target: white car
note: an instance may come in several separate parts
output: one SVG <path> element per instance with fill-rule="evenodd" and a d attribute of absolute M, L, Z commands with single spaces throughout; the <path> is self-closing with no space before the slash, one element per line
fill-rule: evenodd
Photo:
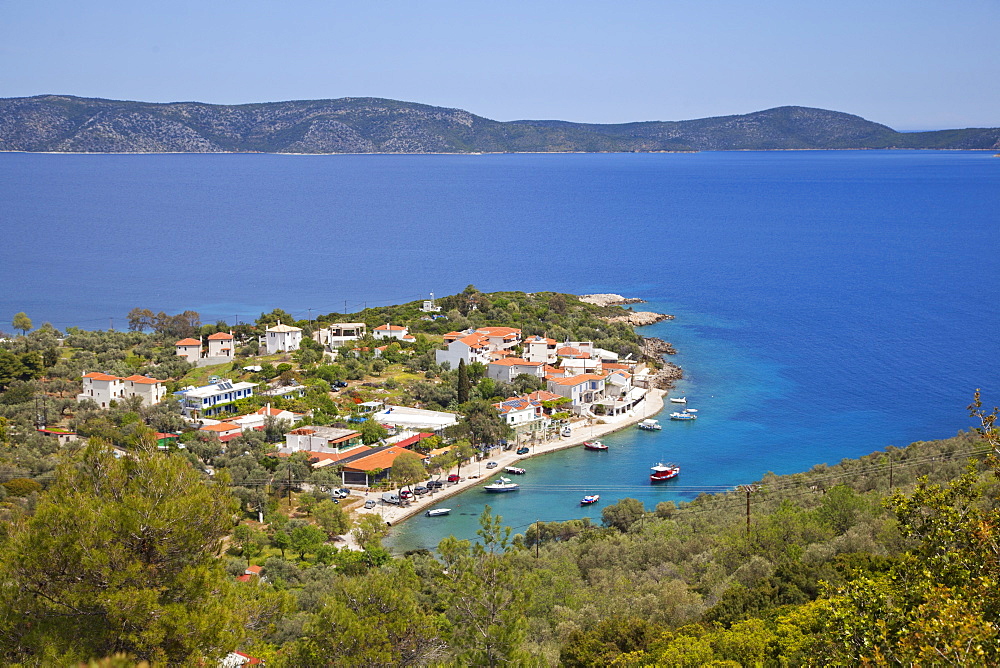
<path fill-rule="evenodd" d="M 497 467 L 498 466 L 497 462 L 493 461 L 491 461 L 486 464 L 486 468 L 489 469 L 493 469 Z"/>
<path fill-rule="evenodd" d="M 561 435 L 564 437 L 568 437 L 572 436 L 572 431 L 571 427 L 567 425 L 562 428 Z"/>

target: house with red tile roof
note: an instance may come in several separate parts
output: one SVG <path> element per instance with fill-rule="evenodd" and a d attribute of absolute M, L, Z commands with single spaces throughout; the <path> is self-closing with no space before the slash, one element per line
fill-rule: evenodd
<path fill-rule="evenodd" d="M 570 399 L 572 409 L 577 412 L 581 412 L 591 403 L 603 398 L 605 389 L 605 377 L 597 374 L 582 374 L 574 376 L 566 377 L 547 381 L 547 389 L 551 392 Z"/>
<path fill-rule="evenodd" d="M 218 332 L 207 337 L 207 341 L 208 349 L 206 357 L 213 358 L 227 358 L 231 360 L 234 355 L 235 340 L 232 333 Z"/>
<path fill-rule="evenodd" d="M 487 368 L 487 376 L 496 380 L 500 380 L 508 383 L 513 381 L 518 375 L 525 374 L 539 378 L 543 377 L 545 366 L 544 362 L 534 362 L 518 357 L 506 357 L 491 362 Z"/>
<path fill-rule="evenodd" d="M 488 365 L 495 357 L 490 354 L 496 351 L 509 351 L 519 345 L 521 341 L 521 330 L 507 327 L 485 327 L 474 330 L 468 330 L 464 332 L 450 332 L 444 335 L 446 349 L 436 351 L 435 359 L 438 364 L 448 363 L 452 369 L 456 369 L 460 361 L 464 360 L 467 365 L 476 362 Z"/>
<path fill-rule="evenodd" d="M 509 398 L 501 402 L 493 404 L 504 420 L 515 432 L 518 436 L 535 433 L 543 433 L 549 425 L 549 416 L 553 411 L 544 407 L 543 402 L 561 399 L 561 395 L 543 390 L 539 390 L 530 394 Z"/>
<path fill-rule="evenodd" d="M 163 381 L 145 376 L 135 375 L 124 378 L 98 372 L 93 372 L 82 375 L 82 392 L 77 395 L 77 401 L 88 399 L 92 400 L 102 408 L 107 408 L 111 401 L 117 401 L 130 397 L 136 396 L 140 397 L 144 405 L 152 405 L 160 402 L 166 396 L 166 388 Z"/>
<path fill-rule="evenodd" d="M 175 347 L 176 355 L 184 357 L 189 363 L 196 363 L 201 358 L 202 352 L 202 343 L 199 339 L 189 338 L 185 338 L 175 343 Z"/>
<path fill-rule="evenodd" d="M 230 422 L 218 422 L 220 423 L 202 425 L 199 430 L 201 433 L 213 435 L 221 442 L 227 442 L 242 435 L 243 431 L 243 427 L 238 424 Z"/>
<path fill-rule="evenodd" d="M 387 323 L 374 328 L 372 333 L 374 338 L 379 339 L 394 339 L 401 340 L 409 334 L 408 327 L 393 325 Z"/>

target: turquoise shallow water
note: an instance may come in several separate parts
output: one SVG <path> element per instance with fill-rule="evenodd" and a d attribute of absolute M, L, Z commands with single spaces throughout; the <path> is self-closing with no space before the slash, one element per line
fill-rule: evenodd
<path fill-rule="evenodd" d="M 702 412 L 695 424 L 667 424 L 659 435 L 628 431 L 606 439 L 613 449 L 606 456 L 572 450 L 531 461 L 523 492 L 490 500 L 512 525 L 591 514 L 619 496 L 684 498 L 689 488 L 750 482 L 769 470 L 784 474 L 916 440 L 947 437 L 971 424 L 964 410 L 977 386 L 988 403 L 1000 403 L 1000 308 L 995 297 L 1000 278 L 1000 161 L 985 153 L 860 151 L 627 155 L 367 156 L 179 155 L 111 156 L 0 154 L 0 213 L 4 234 L 0 318 L 24 310 L 37 322 L 104 328 L 135 306 L 171 312 L 198 309 L 204 321 L 248 319 L 279 306 L 299 316 L 392 303 L 457 292 L 471 282 L 483 290 L 614 292 L 646 298 L 650 308 L 678 315 L 648 331 L 675 343 L 686 378 L 679 387 Z M 471 492 L 450 502 L 470 514 L 406 523 L 390 539 L 397 548 L 433 545 L 445 531 L 471 538 L 486 495 Z M 663 457 L 684 466 L 677 483 L 653 491 L 644 485 L 648 465 Z M 586 491 L 602 493 L 602 505 L 580 511 L 577 502 Z"/>

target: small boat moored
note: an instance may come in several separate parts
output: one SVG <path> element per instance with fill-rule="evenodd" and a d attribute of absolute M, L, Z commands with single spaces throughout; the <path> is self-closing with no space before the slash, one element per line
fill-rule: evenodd
<path fill-rule="evenodd" d="M 685 404 L 687 400 L 686 401 L 686 396 L 684 397 L 669 397 L 669 401 L 673 403 Z"/>
<path fill-rule="evenodd" d="M 650 481 L 653 483 L 664 481 L 674 478 L 679 474 L 680 469 L 679 465 L 667 463 L 667 464 L 661 462 L 651 467 Z"/>
<path fill-rule="evenodd" d="M 581 506 L 594 504 L 599 501 L 600 495 L 595 494 L 593 495 L 588 495 L 584 496 L 580 503 Z"/>
<path fill-rule="evenodd" d="M 518 475 L 522 475 L 526 474 L 526 469 L 514 466 L 507 466 L 503 469 L 506 473 Z"/>
<path fill-rule="evenodd" d="M 662 427 L 656 419 L 645 419 L 637 425 L 639 429 L 647 430 L 652 431 L 661 430 Z"/>
<path fill-rule="evenodd" d="M 449 508 L 436 508 L 425 511 L 425 516 L 430 517 L 434 517 L 447 515 L 451 512 Z"/>
<path fill-rule="evenodd" d="M 517 491 L 519 488 L 519 484 L 513 482 L 509 479 L 505 477 L 500 477 L 497 482 L 496 482 L 483 486 L 484 491 L 492 493 L 500 493 Z"/>
<path fill-rule="evenodd" d="M 604 444 L 600 441 L 587 441 L 583 443 L 585 449 L 597 451 L 604 451 L 608 450 L 608 446 Z"/>
<path fill-rule="evenodd" d="M 697 419 L 697 415 L 696 415 L 685 410 L 686 411 L 670 413 L 670 420 L 693 420 Z"/>

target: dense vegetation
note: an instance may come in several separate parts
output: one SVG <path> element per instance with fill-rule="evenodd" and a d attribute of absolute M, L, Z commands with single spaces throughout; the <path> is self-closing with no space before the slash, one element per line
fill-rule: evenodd
<path fill-rule="evenodd" d="M 803 107 L 783 107 L 747 114 L 683 121 L 655 121 L 608 125 L 545 121 L 498 122 L 460 110 L 375 98 L 349 98 L 222 106 L 189 102 L 164 104 L 49 95 L 0 100 L 0 150 L 82 152 L 251 152 L 298 153 L 557 152 L 648 152 L 652 151 L 892 148 L 1000 149 L 1000 129 L 993 128 L 904 133 L 850 114 Z"/>
<path fill-rule="evenodd" d="M 0 359 L 13 377 L 0 393 L 0 660 L 6 665 L 60 665 L 118 654 L 159 664 L 211 663 L 232 648 L 265 658 L 271 666 L 334 665 L 852 665 L 998 665 L 1000 464 L 990 455 L 998 445 L 992 415 L 971 406 L 983 429 L 938 442 L 920 442 L 790 476 L 768 476 L 749 487 L 650 508 L 631 498 L 603 508 L 601 525 L 584 520 L 530 525 L 516 534 L 487 510 L 476 541 L 443 540 L 437 550 L 392 557 L 379 545 L 386 528 L 376 515 L 352 518 L 349 504 L 335 504 L 324 490 L 336 483 L 297 455 L 280 461 L 269 455 L 283 430 L 278 424 L 225 445 L 185 430 L 182 448 L 158 449 L 154 431 L 185 428 L 171 404 L 148 408 L 124 402 L 109 409 L 62 403 L 55 382 L 87 368 L 169 374 L 175 385 L 209 371 L 279 383 L 282 373 L 310 388 L 291 408 L 308 408 L 335 424 L 351 415 L 356 399 L 385 395 L 455 408 L 472 417 L 502 390 L 482 377 L 481 369 L 445 370 L 425 361 L 441 328 L 491 324 L 560 328 L 571 338 L 596 338 L 611 347 L 635 345 L 634 334 L 596 319 L 610 311 L 580 303 L 570 295 L 479 292 L 472 288 L 442 301 L 447 320 L 423 320 L 413 304 L 350 315 L 352 320 L 409 322 L 421 332 L 377 373 L 366 352 L 325 364 L 310 344 L 297 354 L 256 359 L 271 368 L 244 373 L 244 357 L 228 369 L 195 369 L 173 358 L 166 332 L 57 332 L 46 326 L 6 341 Z M 91 443 L 64 446 L 32 430 L 41 398 Z M 466 426 L 449 458 L 432 460 L 431 467 L 450 466 L 488 436 Z M 412 484 L 423 473 L 401 465 L 392 485 Z M 185 326 L 209 333 L 226 324 L 202 325 L 188 313 Z M 263 566 L 262 577 L 238 581 L 248 564 Z M 360 376 L 339 394 L 327 379 Z M 276 310 L 249 327 L 259 328 L 289 315 Z M 334 538 L 350 531 L 361 550 L 350 550 Z M 148 328 L 139 309 L 133 326 Z"/>

